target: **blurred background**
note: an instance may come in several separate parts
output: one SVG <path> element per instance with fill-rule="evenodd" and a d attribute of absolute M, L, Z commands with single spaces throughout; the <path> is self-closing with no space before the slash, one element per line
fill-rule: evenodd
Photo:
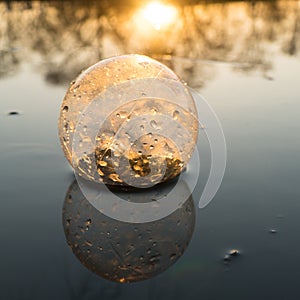
<path fill-rule="evenodd" d="M 300 157 L 299 123 L 300 65 L 300 1 L 201 1 L 100 0 L 92 1 L 0 1 L 0 232 L 1 244 L 0 299 L 240 299 L 298 299 L 298 279 L 300 275 L 299 203 L 300 193 L 299 185 Z M 222 124 L 227 142 L 228 152 L 227 169 L 223 183 L 213 202 L 206 209 L 198 210 L 197 205 L 203 184 L 201 179 L 193 195 L 196 213 L 196 221 L 189 247 L 178 261 L 163 272 L 152 278 L 138 283 L 124 284 L 111 282 L 98 276 L 84 267 L 73 254 L 66 242 L 62 219 L 62 210 L 65 197 L 74 178 L 60 148 L 57 131 L 57 121 L 60 105 L 69 84 L 82 70 L 104 58 L 129 53 L 145 54 L 169 66 L 189 85 L 205 97 L 217 114 Z M 205 158 L 200 167 L 208 171 L 209 164 Z"/>
<path fill-rule="evenodd" d="M 163 61 L 172 68 L 193 87 L 203 86 L 205 81 L 214 77 L 213 68 L 205 68 L 200 64 L 212 62 L 226 63 L 244 73 L 257 72 L 270 80 L 274 62 L 272 58 L 274 51 L 286 56 L 297 56 L 299 49 L 299 1 L 243 1 L 178 1 L 113 1 L 63 1 L 1 2 L 1 77 L 15 74 L 23 63 L 30 63 L 42 72 L 46 81 L 55 85 L 68 84 L 79 72 L 103 58 L 126 53 L 139 53 L 151 56 Z"/>

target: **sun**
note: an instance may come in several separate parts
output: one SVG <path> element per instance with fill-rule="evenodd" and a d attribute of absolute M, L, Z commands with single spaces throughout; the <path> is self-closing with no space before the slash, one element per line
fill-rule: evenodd
<path fill-rule="evenodd" d="M 169 26 L 173 23 L 175 22 L 177 14 L 177 10 L 174 6 L 168 5 L 158 2 L 151 2 L 141 9 L 140 14 L 141 17 L 151 25 L 154 29 L 159 30 L 163 29 Z"/>

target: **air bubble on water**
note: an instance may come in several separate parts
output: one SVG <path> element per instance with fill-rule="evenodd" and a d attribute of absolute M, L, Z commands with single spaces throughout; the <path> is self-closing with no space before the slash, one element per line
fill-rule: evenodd
<path fill-rule="evenodd" d="M 226 263 L 230 261 L 230 257 L 227 253 L 223 258 L 223 261 Z"/>
<path fill-rule="evenodd" d="M 238 256 L 240 253 L 238 249 L 232 249 L 229 251 L 229 255 L 232 256 Z"/>
<path fill-rule="evenodd" d="M 239 256 L 240 255 L 240 251 L 237 249 L 231 249 L 231 251 L 230 249 L 226 255 L 225 253 L 225 256 L 223 258 L 224 263 L 227 264 L 235 257 Z"/>

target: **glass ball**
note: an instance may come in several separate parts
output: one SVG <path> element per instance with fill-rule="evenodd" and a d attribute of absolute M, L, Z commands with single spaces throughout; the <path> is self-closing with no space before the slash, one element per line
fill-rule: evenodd
<path fill-rule="evenodd" d="M 187 87 L 172 70 L 159 62 L 145 56 L 137 55 L 123 55 L 100 61 L 83 72 L 71 84 L 66 94 L 61 107 L 59 121 L 59 136 L 65 155 L 77 174 L 87 179 L 111 185 L 133 186 L 140 188 L 150 187 L 158 183 L 170 180 L 179 175 L 187 164 L 194 150 L 198 134 L 197 110 L 193 99 Z"/>

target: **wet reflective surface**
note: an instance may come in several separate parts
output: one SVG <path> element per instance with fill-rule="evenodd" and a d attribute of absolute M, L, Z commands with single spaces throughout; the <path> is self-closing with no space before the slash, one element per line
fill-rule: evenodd
<path fill-rule="evenodd" d="M 63 210 L 63 222 L 66 238 L 72 250 L 77 257 L 88 269 L 102 277 L 112 281 L 121 282 L 134 282 L 149 279 L 159 274 L 171 266 L 181 257 L 188 245 L 193 233 L 195 222 L 195 210 L 192 198 L 187 199 L 180 208 L 166 217 L 156 221 L 144 223 L 132 223 L 119 221 L 108 217 L 90 204 L 81 191 L 77 181 L 73 181 L 66 195 Z M 115 191 L 118 196 L 134 202 L 150 202 L 154 203 L 159 200 L 174 187 L 175 183 L 162 186 L 158 189 L 144 190 L 130 193 Z M 114 194 L 108 191 L 102 196 L 109 199 Z M 182 186 L 182 189 L 187 189 L 187 186 Z"/>
<path fill-rule="evenodd" d="M 299 228 L 299 198 L 300 144 L 299 140 L 300 14 L 300 1 L 229 2 L 202 4 L 192 0 L 188 6 L 183 0 L 158 7 L 165 17 L 159 18 L 157 5 L 139 1 L 100 1 L 96 3 L 36 2 L 25 3 L 0 2 L 0 167 L 0 211 L 1 299 L 239 299 L 297 299 L 300 251 Z M 226 136 L 228 151 L 227 169 L 222 186 L 212 203 L 202 211 L 196 208 L 208 170 L 207 147 L 203 141 L 200 181 L 193 195 L 196 218 L 195 227 L 188 247 L 178 260 L 156 276 L 138 283 L 122 284 L 103 279 L 83 266 L 70 249 L 65 238 L 62 215 L 65 196 L 74 179 L 70 168 L 60 147 L 57 130 L 59 107 L 71 80 L 82 70 L 103 58 L 124 53 L 146 54 L 166 64 L 204 96 L 219 116 Z"/>

